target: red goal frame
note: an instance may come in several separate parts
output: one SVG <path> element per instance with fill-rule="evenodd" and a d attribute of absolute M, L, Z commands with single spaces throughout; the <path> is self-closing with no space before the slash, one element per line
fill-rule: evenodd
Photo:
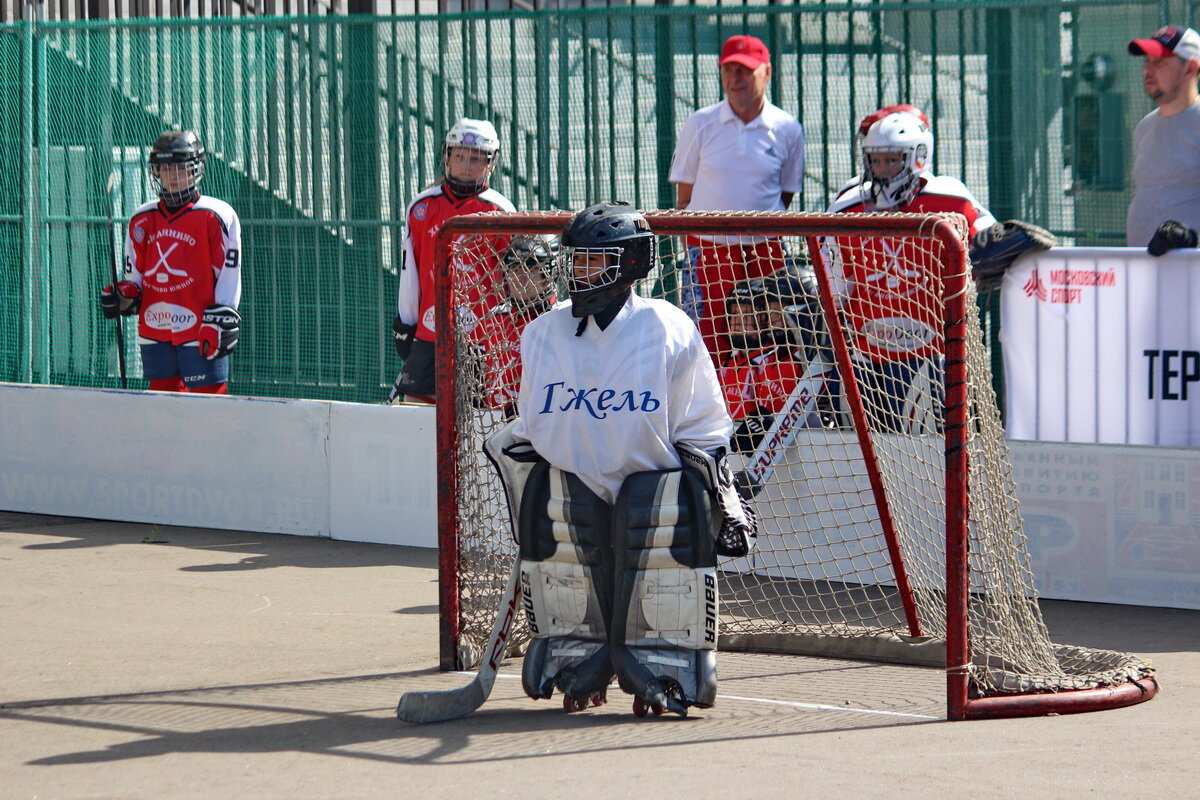
<path fill-rule="evenodd" d="M 1122 707 L 1150 699 L 1159 689 L 1154 676 L 1102 688 L 971 697 L 969 607 L 971 589 L 968 553 L 968 429 L 967 360 L 969 259 L 956 215 L 924 214 L 859 215 L 719 212 L 721 233 L 797 237 L 806 238 L 818 281 L 822 307 L 833 308 L 832 295 L 817 239 L 824 236 L 883 237 L 922 236 L 939 242 L 944 266 L 945 415 L 944 420 L 945 493 L 946 665 L 947 717 L 956 720 L 1072 713 Z M 437 402 L 437 476 L 439 565 L 440 669 L 464 670 L 459 656 L 460 606 L 458 487 L 458 424 L 454 402 Z M 539 212 L 519 214 L 475 214 L 449 219 L 438 232 L 435 243 L 435 272 L 442 287 L 449 284 L 452 246 L 456 238 L 466 235 L 559 234 L 571 215 L 566 212 Z M 456 320 L 450 291 L 438 291 L 436 309 L 437 397 L 454 398 L 458 380 L 454 336 Z M 661 236 L 683 236 L 713 232 L 713 213 L 643 211 L 651 229 Z M 830 325 L 839 371 L 849 377 L 853 369 L 839 326 Z M 901 564 L 894 537 L 889 534 L 886 508 L 880 513 L 893 564 Z M 861 401 L 854 397 L 854 380 L 847 380 L 847 394 L 851 412 L 857 417 L 863 414 Z M 920 623 L 907 599 L 904 606 L 910 634 L 920 634 Z M 896 585 L 904 592 L 906 579 L 902 567 L 895 570 Z M 867 462 L 872 459 L 869 441 L 863 449 Z M 871 480 L 878 499 L 881 491 Z"/>

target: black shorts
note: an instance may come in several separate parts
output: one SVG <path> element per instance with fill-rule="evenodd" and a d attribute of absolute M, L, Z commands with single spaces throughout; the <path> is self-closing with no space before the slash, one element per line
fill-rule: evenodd
<path fill-rule="evenodd" d="M 397 390 L 404 395 L 434 396 L 436 392 L 435 343 L 419 340 L 414 341 L 409 356 L 405 361 L 396 383 Z"/>

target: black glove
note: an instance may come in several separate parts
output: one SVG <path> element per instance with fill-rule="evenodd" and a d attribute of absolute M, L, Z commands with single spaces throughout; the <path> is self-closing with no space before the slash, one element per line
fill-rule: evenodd
<path fill-rule="evenodd" d="M 230 306 L 213 304 L 205 309 L 197 338 L 200 354 L 210 360 L 225 356 L 236 348 L 240 337 L 240 313 Z"/>
<path fill-rule="evenodd" d="M 732 449 L 736 452 L 751 452 L 755 450 L 762 437 L 767 430 L 772 419 L 764 414 L 752 414 L 748 415 L 739 421 L 731 442 Z"/>
<path fill-rule="evenodd" d="M 1000 222 L 978 232 L 971 243 L 970 254 L 972 273 L 976 279 L 992 278 L 1002 275 L 1017 257 L 1027 252 L 1046 250 L 1058 243 L 1056 238 L 1046 230 L 1030 223 L 1017 220 Z"/>
<path fill-rule="evenodd" d="M 749 554 L 753 547 L 757 532 L 757 517 L 752 508 L 747 504 L 743 504 L 744 520 L 739 520 L 729 516 L 724 517 L 715 542 L 715 550 L 718 555 L 729 557 L 741 557 Z"/>
<path fill-rule="evenodd" d="M 392 329 L 395 347 L 397 353 L 401 359 L 407 360 L 411 352 L 415 337 L 417 326 L 404 324 L 398 314 L 392 324 Z"/>
<path fill-rule="evenodd" d="M 100 305 L 105 318 L 111 319 L 121 315 L 126 316 L 134 314 L 139 310 L 141 298 L 140 288 L 134 283 L 127 281 L 119 281 L 115 287 L 111 284 L 106 286 L 101 290 L 100 299 Z"/>
<path fill-rule="evenodd" d="M 1173 249 L 1188 248 L 1196 248 L 1200 240 L 1197 231 L 1187 227 L 1178 221 L 1168 220 L 1159 226 L 1148 244 L 1147 250 L 1150 255 L 1158 257 Z"/>

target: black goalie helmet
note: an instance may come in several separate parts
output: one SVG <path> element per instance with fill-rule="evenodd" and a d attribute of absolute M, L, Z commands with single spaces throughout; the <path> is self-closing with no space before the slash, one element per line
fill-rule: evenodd
<path fill-rule="evenodd" d="M 508 301 L 516 312 L 526 312 L 547 309 L 554 301 L 553 284 L 553 273 L 558 247 L 557 242 L 551 237 L 520 235 L 513 237 L 500 256 L 500 265 L 503 271 Z"/>
<path fill-rule="evenodd" d="M 161 200 L 169 207 L 178 207 L 199 198 L 199 187 L 204 175 L 205 147 L 194 131 L 167 131 L 158 138 L 151 148 L 148 159 L 150 180 Z"/>
<path fill-rule="evenodd" d="M 736 283 L 726 299 L 726 325 L 730 346 L 734 350 L 746 351 L 758 349 L 762 343 L 764 330 L 766 326 L 767 296 L 767 286 L 764 279 L 748 279 Z"/>
<path fill-rule="evenodd" d="M 581 317 L 600 313 L 623 297 L 627 289 L 635 282 L 648 276 L 656 261 L 657 240 L 644 217 L 626 202 L 603 202 L 584 209 L 571 218 L 562 235 L 563 250 L 560 265 L 572 304 L 573 316 Z"/>
<path fill-rule="evenodd" d="M 801 345 L 806 343 L 813 338 L 819 307 L 818 292 L 814 276 L 810 273 L 796 274 L 786 270 L 782 270 L 764 279 L 764 308 L 767 314 L 766 327 L 766 336 L 772 343 Z"/>

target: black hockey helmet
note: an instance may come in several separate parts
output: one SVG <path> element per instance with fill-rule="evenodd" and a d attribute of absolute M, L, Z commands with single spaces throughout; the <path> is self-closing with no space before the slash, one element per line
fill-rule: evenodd
<path fill-rule="evenodd" d="M 735 284 L 726 300 L 726 310 L 729 311 L 731 306 L 738 304 L 751 305 L 758 310 L 766 309 L 767 291 L 766 281 L 760 278 L 742 280 Z"/>
<path fill-rule="evenodd" d="M 541 270 L 547 277 L 551 275 L 555 257 L 558 249 L 557 242 L 552 239 L 540 236 L 515 235 L 500 256 L 501 268 L 506 272 L 513 270 Z"/>
<path fill-rule="evenodd" d="M 730 347 L 734 350 L 756 350 L 761 346 L 763 329 L 765 325 L 764 313 L 767 307 L 767 289 L 766 282 L 760 278 L 742 280 L 735 284 L 726 299 L 726 325 Z M 752 315 L 748 320 L 747 314 Z"/>
<path fill-rule="evenodd" d="M 198 186 L 203 179 L 206 154 L 205 147 L 194 131 L 165 131 L 151 147 L 148 159 L 150 178 L 153 185 L 163 202 L 172 207 L 180 206 L 199 198 Z M 186 178 L 165 188 L 160 173 L 160 168 L 183 164 Z"/>
<path fill-rule="evenodd" d="M 555 299 L 552 283 L 555 260 L 558 248 L 556 240 L 541 236 L 519 235 L 513 237 L 500 256 L 500 263 L 504 276 L 507 299 L 511 310 L 523 313 L 539 312 L 549 308 Z"/>
<path fill-rule="evenodd" d="M 573 316 L 582 317 L 600 313 L 622 297 L 633 283 L 646 277 L 655 265 L 657 253 L 657 240 L 644 217 L 628 203 L 608 201 L 593 205 L 575 214 L 568 223 L 562 235 L 563 254 L 561 266 L 572 303 Z M 594 271 L 585 275 L 576 275 L 576 264 L 582 267 L 594 264 Z"/>
<path fill-rule="evenodd" d="M 812 337 L 815 326 L 815 317 L 819 308 L 815 278 L 811 273 L 793 273 L 785 268 L 764 279 L 764 307 L 767 311 L 781 315 L 783 328 L 774 316 L 768 317 L 768 338 L 778 344 L 802 344 Z"/>

